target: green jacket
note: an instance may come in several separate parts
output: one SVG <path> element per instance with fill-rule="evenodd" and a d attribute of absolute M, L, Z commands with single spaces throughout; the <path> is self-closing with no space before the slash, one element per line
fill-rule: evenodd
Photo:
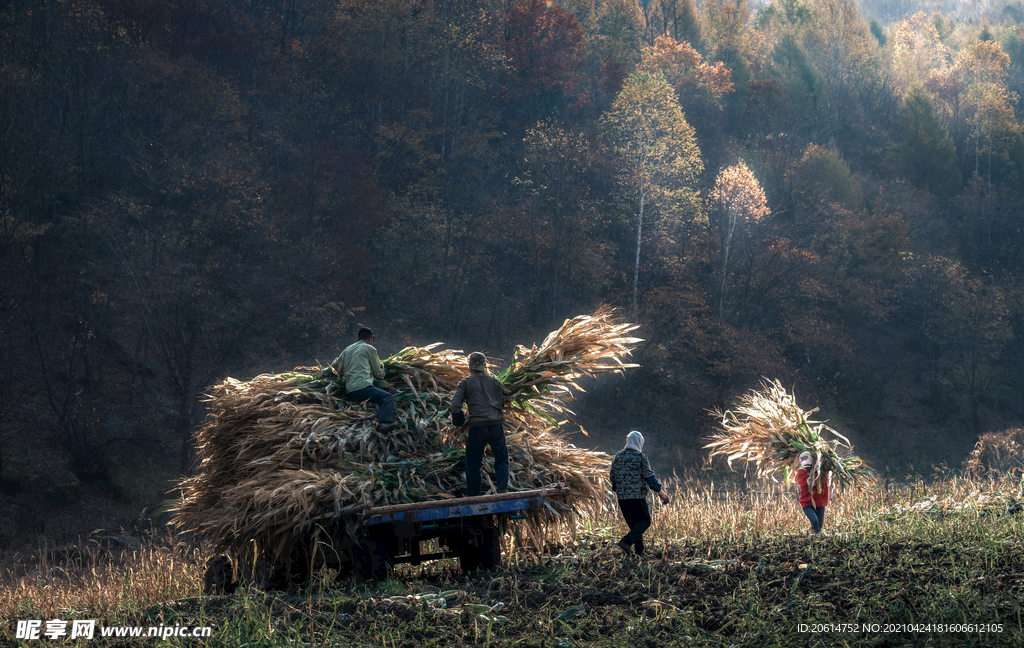
<path fill-rule="evenodd" d="M 384 380 L 384 368 L 374 347 L 364 341 L 360 340 L 344 349 L 331 365 L 344 377 L 346 392 L 351 393 L 374 384 L 374 378 Z"/>

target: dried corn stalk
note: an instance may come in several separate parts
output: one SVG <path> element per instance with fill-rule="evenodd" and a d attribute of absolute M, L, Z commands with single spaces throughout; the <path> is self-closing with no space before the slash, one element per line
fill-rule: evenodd
<path fill-rule="evenodd" d="M 800 453 L 808 451 L 815 457 L 815 463 L 811 473 L 812 482 L 818 481 L 826 470 L 831 471 L 834 482 L 841 491 L 850 486 L 859 489 L 876 479 L 876 473 L 857 456 L 842 457 L 836 450 L 843 447 L 848 452 L 853 450 L 848 439 L 823 423 L 809 418 L 818 408 L 805 412 L 797 405 L 794 397 L 786 392 L 779 381 L 762 381 L 762 391 L 753 391 L 741 397 L 739 406 L 730 410 L 713 412 L 720 420 L 721 429 L 712 435 L 711 442 L 704 446 L 711 449 L 710 457 L 725 456 L 730 467 L 734 460 L 741 459 L 755 464 L 758 478 L 770 477 L 781 470 L 787 478 Z M 837 438 L 832 440 L 822 438 L 826 431 Z"/>
<path fill-rule="evenodd" d="M 230 378 L 210 389 L 211 415 L 195 436 L 201 463 L 196 475 L 181 482 L 182 498 L 176 510 L 178 525 L 209 541 L 215 550 L 271 562 L 288 556 L 291 547 L 321 526 L 347 519 L 358 505 L 377 506 L 448 498 L 464 487 L 464 441 L 462 431 L 451 428 L 448 404 L 456 385 L 468 373 L 467 358 L 459 351 L 437 350 L 438 345 L 407 348 L 384 361 L 388 383 L 396 392 L 396 430 L 385 435 L 376 432 L 374 406 L 346 401 L 337 378 L 319 368 L 298 368 L 292 373 L 258 376 L 244 383 Z M 566 413 L 564 405 L 580 378 L 636 366 L 622 362 L 640 340 L 625 335 L 637 326 L 615 322 L 612 309 L 601 308 L 593 315 L 574 318 L 546 338 L 540 349 L 517 349 L 515 363 L 501 376 L 507 392 L 506 437 L 509 451 L 511 489 L 532 489 L 563 482 L 572 494 L 552 501 L 550 510 L 529 512 L 514 531 L 523 544 L 541 547 L 549 533 L 573 532 L 575 514 L 596 511 L 603 504 L 610 456 L 581 449 L 567 442 L 553 417 Z M 483 487 L 493 489 L 493 468 L 484 462 Z"/>
<path fill-rule="evenodd" d="M 939 499 L 929 496 L 914 505 L 897 504 L 879 512 L 873 517 L 882 519 L 893 520 L 903 519 L 909 514 L 930 514 L 939 516 L 943 515 L 964 514 L 989 515 L 1005 513 L 1014 514 L 1024 510 L 1024 484 L 1015 492 L 1002 490 L 986 493 L 975 491 L 966 495 L 961 499 L 950 497 Z"/>

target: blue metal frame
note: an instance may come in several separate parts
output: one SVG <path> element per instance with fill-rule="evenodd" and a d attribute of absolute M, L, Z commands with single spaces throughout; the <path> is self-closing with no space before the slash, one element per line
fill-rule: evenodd
<path fill-rule="evenodd" d="M 531 509 L 531 498 L 524 498 L 474 504 L 454 504 L 428 508 L 388 513 L 382 515 L 369 517 L 363 520 L 363 524 L 367 526 L 397 522 L 421 523 L 456 518 L 464 518 L 482 515 L 513 512 Z"/>

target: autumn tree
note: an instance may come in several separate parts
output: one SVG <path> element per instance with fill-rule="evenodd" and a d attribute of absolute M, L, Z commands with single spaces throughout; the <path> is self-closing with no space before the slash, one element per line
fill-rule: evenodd
<path fill-rule="evenodd" d="M 656 39 L 655 45 L 643 48 L 641 62 L 637 70 L 651 73 L 660 72 L 666 80 L 677 92 L 683 105 L 700 102 L 716 108 L 720 107 L 723 95 L 733 91 L 731 72 L 720 60 L 711 65 L 687 42 L 678 42 L 670 36 L 661 36 Z"/>
<path fill-rule="evenodd" d="M 965 176 L 976 174 L 987 177 L 990 182 L 1002 182 L 1020 188 L 1024 179 L 1024 141 L 1016 124 L 1015 108 L 1018 97 L 1005 85 L 1011 60 L 995 40 L 979 40 L 959 50 L 952 65 L 931 71 L 925 85 L 931 93 L 938 112 L 950 132 L 959 153 L 961 169 Z"/>
<path fill-rule="evenodd" d="M 532 120 L 543 119 L 564 106 L 574 104 L 582 99 L 582 69 L 585 65 L 584 36 L 583 29 L 573 15 L 560 6 L 548 3 L 543 0 L 519 0 L 507 13 L 504 40 L 504 52 L 511 64 L 515 78 L 508 99 L 511 104 L 524 107 L 525 117 Z"/>
<path fill-rule="evenodd" d="M 729 257 L 738 226 L 742 226 L 741 233 L 746 232 L 770 214 L 765 195 L 759 183 L 742 159 L 739 163 L 722 170 L 718 176 L 713 190 L 709 197 L 710 206 L 709 213 L 716 214 L 722 242 L 721 279 L 719 295 L 719 317 L 723 315 Z"/>
<path fill-rule="evenodd" d="M 703 168 L 693 130 L 684 117 L 674 91 L 661 74 L 637 72 L 629 77 L 609 110 L 601 119 L 602 130 L 607 141 L 622 160 L 622 182 L 631 196 L 636 209 L 637 231 L 632 290 L 632 309 L 636 313 L 640 261 L 645 213 L 650 206 L 691 219 L 698 217 L 699 209 L 694 181 Z"/>
<path fill-rule="evenodd" d="M 949 50 L 941 41 L 937 28 L 925 12 L 917 12 L 911 17 L 901 20 L 893 26 L 890 39 L 893 65 L 903 88 L 908 89 L 916 83 L 922 83 L 931 71 L 940 69 L 948 65 Z"/>

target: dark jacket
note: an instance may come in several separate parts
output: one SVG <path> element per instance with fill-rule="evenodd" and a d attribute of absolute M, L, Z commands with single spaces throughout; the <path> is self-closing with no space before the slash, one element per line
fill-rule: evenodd
<path fill-rule="evenodd" d="M 459 383 L 452 398 L 450 408 L 452 412 L 461 411 L 464 401 L 468 408 L 468 422 L 471 427 L 500 424 L 504 421 L 504 396 L 502 386 L 499 380 L 488 372 L 473 371 Z"/>
<path fill-rule="evenodd" d="M 632 448 L 626 448 L 616 454 L 611 465 L 610 476 L 612 489 L 619 500 L 638 499 L 645 499 L 648 488 L 656 493 L 660 492 L 662 487 L 650 465 L 646 455 Z"/>

